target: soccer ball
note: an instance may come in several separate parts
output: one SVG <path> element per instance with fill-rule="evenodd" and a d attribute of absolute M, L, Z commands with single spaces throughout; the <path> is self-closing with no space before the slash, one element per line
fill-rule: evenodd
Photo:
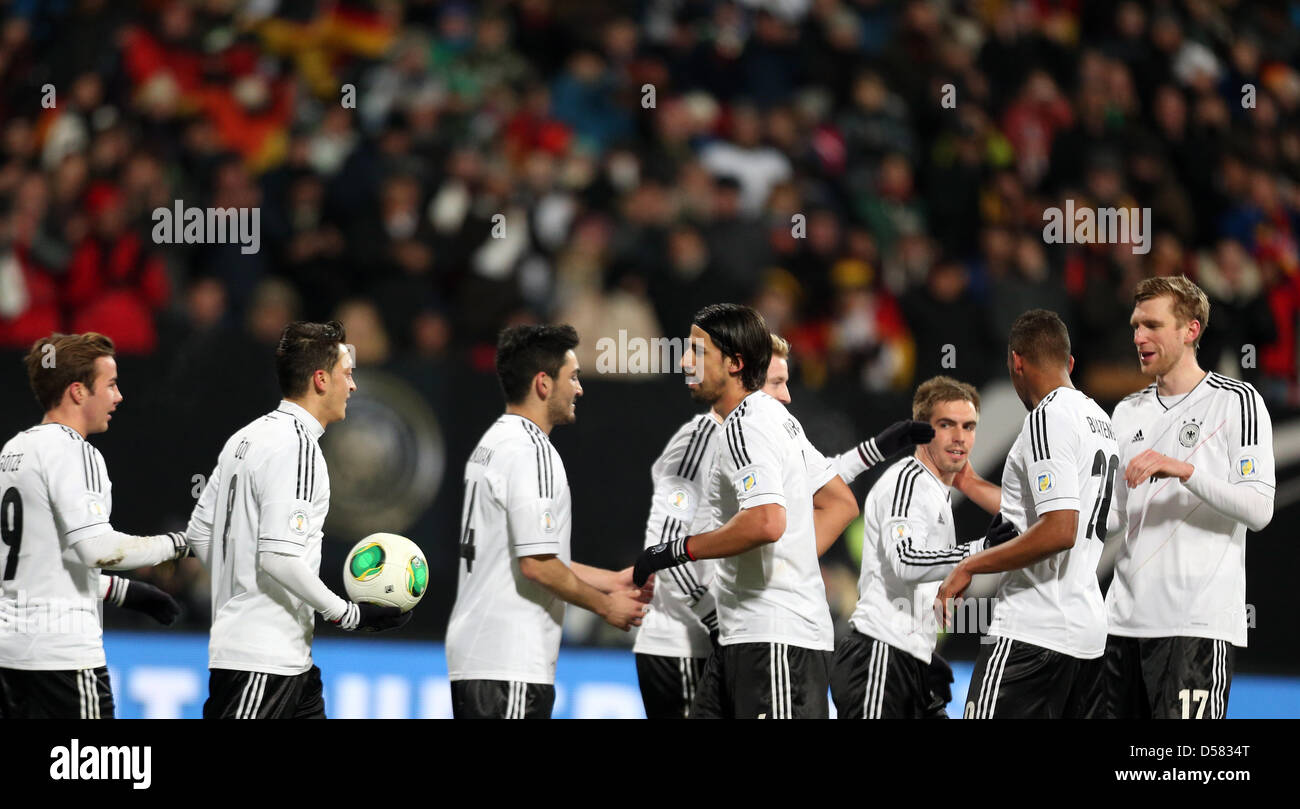
<path fill-rule="evenodd" d="M 403 612 L 410 611 L 421 599 L 428 587 L 428 569 L 425 557 L 417 545 L 406 537 L 388 533 L 375 533 L 359 541 L 348 554 L 344 569 L 344 584 L 348 597 L 355 602 L 397 607 Z"/>

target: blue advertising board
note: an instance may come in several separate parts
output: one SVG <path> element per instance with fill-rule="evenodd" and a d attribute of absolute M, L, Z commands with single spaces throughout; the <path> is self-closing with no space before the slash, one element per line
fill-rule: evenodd
<path fill-rule="evenodd" d="M 323 672 L 327 713 L 333 718 L 451 718 L 451 701 L 444 650 L 442 644 L 369 638 L 320 638 L 314 642 L 314 659 Z M 207 637 L 202 635 L 107 632 L 104 640 L 119 718 L 199 718 L 207 695 Z M 557 664 L 555 718 L 642 718 L 644 714 L 636 677 L 634 658 L 630 651 L 564 647 Z M 1228 718 L 1300 718 L 1300 677 L 1279 677 L 1239 674 L 1233 677 Z M 953 661 L 955 681 L 949 714 L 960 717 L 972 666 L 969 662 Z"/>

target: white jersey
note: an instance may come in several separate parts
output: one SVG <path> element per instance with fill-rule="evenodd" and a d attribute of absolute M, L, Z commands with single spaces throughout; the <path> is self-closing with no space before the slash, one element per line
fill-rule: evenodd
<path fill-rule="evenodd" d="M 1027 567 L 1001 574 L 989 635 L 1014 639 L 1082 659 L 1095 659 L 1104 653 L 1107 629 L 1104 604 L 1096 574 L 1105 536 L 1106 519 L 1116 479 L 1121 477 L 1117 446 L 1108 415 L 1092 400 L 1074 388 L 1062 387 L 1050 392 L 1026 418 L 1023 427 L 1008 455 L 1002 478 L 1001 511 L 1022 532 L 1051 511 L 1074 510 L 1079 512 L 1074 546 Z"/>
<path fill-rule="evenodd" d="M 982 549 L 982 543 L 957 544 L 949 490 L 916 456 L 908 456 L 889 467 L 870 490 L 863 504 L 864 532 L 858 602 L 849 622 L 858 632 L 900 649 L 928 664 L 936 644 L 937 625 L 932 606 L 943 578 L 972 552 Z"/>
<path fill-rule="evenodd" d="M 497 680 L 553 685 L 566 603 L 543 586 L 522 576 L 518 560 L 522 557 L 554 554 L 568 566 L 570 562 L 571 498 L 563 462 L 547 436 L 536 424 L 522 416 L 507 414 L 499 418 L 482 437 L 466 464 L 460 551 L 462 561 L 457 594 L 447 630 L 446 650 L 450 680 Z"/>
<path fill-rule="evenodd" d="M 257 553 L 267 551 L 300 557 L 312 573 L 319 573 L 324 523 L 329 509 L 330 485 L 325 461 L 317 442 L 324 429 L 310 413 L 294 403 L 282 401 L 277 409 L 245 426 L 228 440 L 191 518 L 187 534 L 212 537 L 203 560 L 211 575 L 212 609 L 208 667 L 294 676 L 312 667 L 311 646 L 314 632 L 315 610 L 263 571 Z"/>
<path fill-rule="evenodd" d="M 1111 634 L 1132 637 L 1194 636 L 1221 640 L 1246 647 L 1245 572 L 1246 525 L 1214 510 L 1175 477 L 1144 482 L 1131 491 L 1120 479 L 1116 495 L 1121 546 L 1106 602 Z M 1112 421 L 1120 444 L 1120 471 L 1137 455 L 1148 449 L 1195 465 L 1195 476 L 1210 475 L 1235 485 L 1250 487 L 1272 499 L 1276 483 L 1270 418 L 1260 395 L 1248 384 L 1210 372 L 1189 393 L 1173 401 L 1159 397 L 1155 384 L 1126 398 L 1116 407 Z"/>
<path fill-rule="evenodd" d="M 718 561 L 715 582 L 721 644 L 776 642 L 815 650 L 833 650 L 832 623 L 818 561 L 812 502 L 813 495 L 837 474 L 833 464 L 809 443 L 798 420 L 770 395 L 759 391 L 750 394 L 726 417 L 709 486 L 710 495 L 707 516 L 696 520 L 724 524 L 740 510 L 767 504 L 782 505 L 786 511 L 786 531 L 779 540 Z"/>
<path fill-rule="evenodd" d="M 710 411 L 695 417 L 678 429 L 651 468 L 653 494 L 645 532 L 645 548 L 691 535 L 696 515 L 705 494 L 704 487 L 719 445 L 720 425 Z M 668 568 L 658 573 L 650 611 L 643 620 L 633 648 L 634 653 L 676 657 L 707 657 L 712 649 L 708 631 L 716 625 L 715 600 L 709 590 L 716 568 L 716 560 L 699 560 Z"/>
<path fill-rule="evenodd" d="M 67 670 L 95 668 L 105 665 L 98 597 L 99 570 L 83 564 L 72 549 L 78 543 L 111 532 L 112 489 L 101 454 L 76 431 L 62 424 L 46 423 L 16 434 L 0 451 L 0 667 L 27 670 Z"/>

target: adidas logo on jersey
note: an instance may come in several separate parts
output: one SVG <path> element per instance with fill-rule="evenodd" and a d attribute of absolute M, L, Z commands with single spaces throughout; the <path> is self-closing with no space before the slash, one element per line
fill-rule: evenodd
<path fill-rule="evenodd" d="M 1143 435 L 1140 429 L 1133 437 L 1130 442 L 1137 442 L 1143 440 Z"/>

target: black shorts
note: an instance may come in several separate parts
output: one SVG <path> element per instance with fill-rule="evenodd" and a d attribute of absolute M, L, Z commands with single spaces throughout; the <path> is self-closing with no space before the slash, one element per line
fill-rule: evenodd
<path fill-rule="evenodd" d="M 209 696 L 203 707 L 203 719 L 326 719 L 320 670 L 314 664 L 308 671 L 295 675 L 282 675 L 236 670 L 210 669 Z"/>
<path fill-rule="evenodd" d="M 828 694 L 831 652 L 777 643 L 739 643 L 719 647 L 708 659 L 698 685 L 692 715 L 696 718 L 829 718 Z"/>
<path fill-rule="evenodd" d="M 675 657 L 645 654 L 635 654 L 636 668 L 647 719 L 690 718 L 696 689 L 707 658 Z"/>
<path fill-rule="evenodd" d="M 965 718 L 1098 718 L 1104 715 L 1102 678 L 1103 658 L 1082 659 L 1019 641 L 998 637 L 995 644 L 982 644 L 971 679 L 964 714 Z"/>
<path fill-rule="evenodd" d="M 947 701 L 934 693 L 931 685 L 930 665 L 908 653 L 874 638 L 853 630 L 837 645 L 831 671 L 831 690 L 838 717 L 842 719 L 891 718 L 946 718 L 944 707 Z"/>
<path fill-rule="evenodd" d="M 1226 641 L 1195 637 L 1134 638 L 1111 635 L 1107 638 L 1104 681 L 1107 716 L 1114 718 L 1225 718 L 1235 657 L 1234 647 Z"/>
<path fill-rule="evenodd" d="M 113 698 L 107 667 L 93 669 L 32 671 L 0 668 L 0 718 L 94 719 L 115 719 Z"/>
<path fill-rule="evenodd" d="M 555 690 L 553 685 L 499 680 L 462 680 L 451 682 L 453 717 L 457 719 L 550 719 L 555 701 Z"/>

